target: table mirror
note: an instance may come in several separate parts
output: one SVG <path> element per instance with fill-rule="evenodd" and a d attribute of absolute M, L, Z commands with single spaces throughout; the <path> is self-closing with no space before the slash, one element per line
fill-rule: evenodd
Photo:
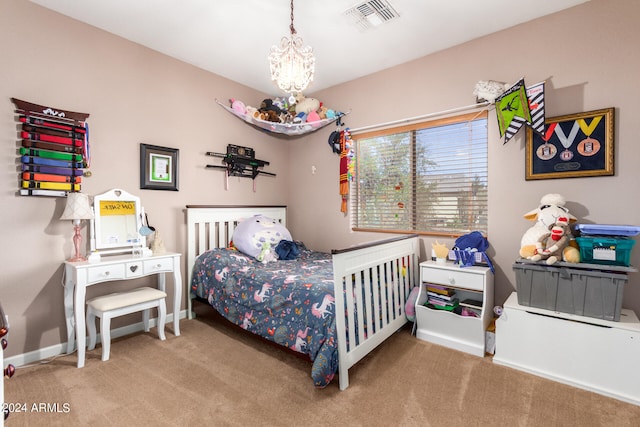
<path fill-rule="evenodd" d="M 96 195 L 93 202 L 94 218 L 91 228 L 91 252 L 97 251 L 102 254 L 129 252 L 135 247 L 143 245 L 145 241 L 140 232 L 142 225 L 142 210 L 140 204 L 140 198 L 120 189 L 113 189 L 102 194 Z"/>

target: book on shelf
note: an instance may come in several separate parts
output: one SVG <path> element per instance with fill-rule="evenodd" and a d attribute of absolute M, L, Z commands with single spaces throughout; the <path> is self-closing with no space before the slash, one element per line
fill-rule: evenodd
<path fill-rule="evenodd" d="M 441 308 L 452 309 L 458 306 L 459 304 L 459 300 L 455 298 L 449 301 L 444 300 L 434 297 L 429 297 L 427 301 L 426 305 L 435 307 L 436 308 Z"/>
<path fill-rule="evenodd" d="M 476 309 L 481 310 L 482 308 L 482 301 L 471 299 L 466 299 L 462 301 L 461 300 L 460 305 L 467 307 Z"/>
<path fill-rule="evenodd" d="M 449 301 L 455 298 L 455 292 L 452 292 L 451 295 L 446 295 L 433 292 L 429 291 L 427 291 L 427 295 L 431 297 L 439 298 L 445 300 Z"/>
<path fill-rule="evenodd" d="M 443 286 L 432 284 L 427 284 L 427 291 L 443 295 L 450 296 L 454 294 L 455 294 L 455 290 Z"/>

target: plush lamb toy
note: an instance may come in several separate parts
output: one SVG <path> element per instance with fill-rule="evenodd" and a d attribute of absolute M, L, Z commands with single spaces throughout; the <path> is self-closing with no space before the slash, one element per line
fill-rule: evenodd
<path fill-rule="evenodd" d="M 256 215 L 252 217 L 239 222 L 233 234 L 233 244 L 239 251 L 262 261 L 276 259 L 275 252 L 275 248 L 281 240 L 292 240 L 291 234 L 284 226 L 274 219 L 261 215 Z"/>
<path fill-rule="evenodd" d="M 526 231 L 522 238 L 519 253 L 522 258 L 529 258 L 535 255 L 536 246 L 540 238 L 548 233 L 551 226 L 555 224 L 558 218 L 562 217 L 566 217 L 570 225 L 577 220 L 568 210 L 565 206 L 565 201 L 564 197 L 558 194 L 546 194 L 541 199 L 539 207 L 525 214 L 523 218 L 537 222 Z M 572 236 L 568 229 L 570 245 L 565 248 L 563 252 L 563 261 L 575 263 L 580 262 L 580 257 L 579 250 L 573 245 Z"/>
<path fill-rule="evenodd" d="M 488 101 L 491 103 L 495 103 L 495 99 L 504 93 L 508 89 L 512 86 L 511 85 L 501 82 L 490 80 L 480 80 L 475 86 L 473 94 L 476 95 L 477 102 Z"/>
<path fill-rule="evenodd" d="M 536 245 L 535 254 L 528 258 L 534 261 L 546 260 L 546 264 L 551 265 L 561 259 L 564 249 L 569 246 L 570 236 L 569 221 L 567 217 L 561 217 L 557 219 L 556 224 L 552 225 L 549 232 L 540 237 Z"/>

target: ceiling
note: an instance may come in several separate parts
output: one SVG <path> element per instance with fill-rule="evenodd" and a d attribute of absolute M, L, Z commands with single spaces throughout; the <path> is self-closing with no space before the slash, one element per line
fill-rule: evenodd
<path fill-rule="evenodd" d="M 382 70 L 548 14 L 583 3 L 587 0 L 486 0 L 298 0 L 294 4 L 294 25 L 298 35 L 313 49 L 316 60 L 315 80 L 306 92 L 314 92 Z M 289 35 L 290 15 L 290 0 L 29 0 L 35 3 L 193 65 L 212 72 L 265 93 L 278 94 L 278 89 L 269 77 L 268 51 L 284 36 Z M 370 25 L 379 14 L 364 15 L 358 10 L 389 12 L 383 16 L 396 15 L 377 26 Z M 353 7 L 365 4 L 359 9 Z"/>

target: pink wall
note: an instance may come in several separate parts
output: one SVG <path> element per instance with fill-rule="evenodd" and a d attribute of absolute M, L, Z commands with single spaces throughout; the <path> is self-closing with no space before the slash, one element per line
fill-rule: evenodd
<path fill-rule="evenodd" d="M 17 196 L 17 129 L 11 97 L 70 110 L 90 113 L 93 176 L 85 181 L 82 191 L 93 195 L 118 186 L 140 196 L 154 226 L 161 231 L 167 249 L 184 253 L 186 236 L 183 208 L 187 204 L 289 204 L 289 227 L 295 237 L 315 249 L 326 250 L 386 236 L 350 232 L 348 218 L 339 212 L 338 158 L 327 145 L 327 129 L 290 142 L 272 138 L 243 124 L 215 104 L 215 99 L 261 100 L 265 95 L 21 0 L 0 3 L 0 138 L 4 147 L 0 200 L 4 232 L 0 252 L 3 274 L 0 283 L 0 300 L 10 318 L 12 329 L 8 357 L 66 342 L 62 297 L 62 261 L 72 253 L 71 224 L 59 220 L 65 202 L 61 199 Z M 572 214 L 589 222 L 640 225 L 639 206 L 634 194 L 640 175 L 639 123 L 634 117 L 636 99 L 640 98 L 636 76 L 640 61 L 636 45 L 640 34 L 635 18 L 640 15 L 640 4 L 632 0 L 593 0 L 582 5 L 312 95 L 332 107 L 351 112 L 344 121 L 351 129 L 473 104 L 473 87 L 477 81 L 489 79 L 513 82 L 524 76 L 528 84 L 547 80 L 547 114 L 553 116 L 616 106 L 616 176 L 528 182 L 524 181 L 524 138 L 522 132 L 504 146 L 499 139 L 494 113 L 490 111 L 490 198 L 489 237 L 496 266 L 496 304 L 501 304 L 515 286 L 511 265 L 517 256 L 520 237 L 530 225 L 521 215 L 537 206 L 541 195 L 554 191 L 566 195 Z M 278 176 L 259 178 L 255 194 L 250 180 L 234 178 L 225 192 L 222 172 L 206 170 L 206 151 L 223 151 L 228 143 L 252 146 L 260 157 L 271 162 L 269 169 Z M 139 142 L 180 148 L 180 192 L 170 192 L 139 189 Z M 640 313 L 640 274 L 632 275 L 625 291 L 624 305 Z M 633 252 L 632 263 L 640 266 L 640 249 Z M 133 283 L 112 283 L 110 291 Z M 423 238 L 424 248 L 431 248 L 432 238 Z M 100 293 L 100 289 L 91 289 L 89 296 Z"/>
<path fill-rule="evenodd" d="M 636 76 L 640 66 L 640 52 L 637 47 L 640 35 L 637 19 L 640 14 L 640 2 L 632 0 L 593 0 L 579 6 L 499 32 L 429 56 L 314 94 L 329 105 L 337 105 L 353 112 L 344 119 L 349 128 L 357 128 L 474 104 L 473 88 L 479 80 L 495 80 L 513 83 L 524 76 L 527 85 L 546 80 L 546 112 L 549 117 L 615 107 L 615 176 L 605 177 L 525 181 L 525 142 L 523 130 L 504 146 L 500 140 L 494 111 L 489 112 L 489 230 L 490 252 L 497 267 L 495 305 L 502 304 L 516 286 L 511 264 L 517 259 L 521 236 L 532 223 L 521 218 L 523 214 L 537 207 L 541 196 L 547 193 L 560 193 L 566 197 L 570 211 L 580 220 L 591 223 L 640 225 L 640 201 L 635 197 L 640 179 L 640 143 L 640 121 L 635 118 L 640 91 Z M 290 194 L 290 223 L 300 239 L 312 242 L 318 249 L 325 250 L 381 237 L 377 235 L 350 232 L 349 221 L 339 211 L 337 156 L 330 152 L 324 135 L 313 135 L 306 144 L 292 145 L 293 163 L 291 173 L 297 178 Z M 623 305 L 640 313 L 640 274 L 632 274 L 625 289 Z M 640 266 L 640 248 L 632 252 L 632 265 Z M 423 245 L 429 255 L 433 239 L 424 237 Z M 311 174 L 313 164 L 317 170 L 316 176 Z"/>
<path fill-rule="evenodd" d="M 18 197 L 17 126 L 11 97 L 68 110 L 89 113 L 93 176 L 83 182 L 81 191 L 93 195 L 115 188 L 121 188 L 140 197 L 152 223 L 160 232 L 168 250 L 185 253 L 186 235 L 184 208 L 186 204 L 287 204 L 288 154 L 285 144 L 247 126 L 215 104 L 216 98 L 226 102 L 230 98 L 262 100 L 264 96 L 250 89 L 35 5 L 25 0 L 0 2 L 0 137 L 3 148 L 0 188 L 1 222 L 4 226 L 0 256 L 3 274 L 0 283 L 0 300 L 10 318 L 12 333 L 6 354 L 10 356 L 66 342 L 63 308 L 62 263 L 72 253 L 71 222 L 58 220 L 64 208 L 64 198 Z M 171 192 L 139 189 L 139 143 L 180 148 L 180 192 Z M 271 162 L 269 170 L 277 172 L 277 177 L 258 178 L 255 194 L 250 179 L 232 178 L 225 192 L 224 172 L 205 168 L 206 163 L 221 164 L 220 159 L 205 156 L 206 151 L 224 152 L 228 143 L 253 146 L 260 157 Z M 135 284 L 123 282 L 89 289 L 90 296 Z"/>

